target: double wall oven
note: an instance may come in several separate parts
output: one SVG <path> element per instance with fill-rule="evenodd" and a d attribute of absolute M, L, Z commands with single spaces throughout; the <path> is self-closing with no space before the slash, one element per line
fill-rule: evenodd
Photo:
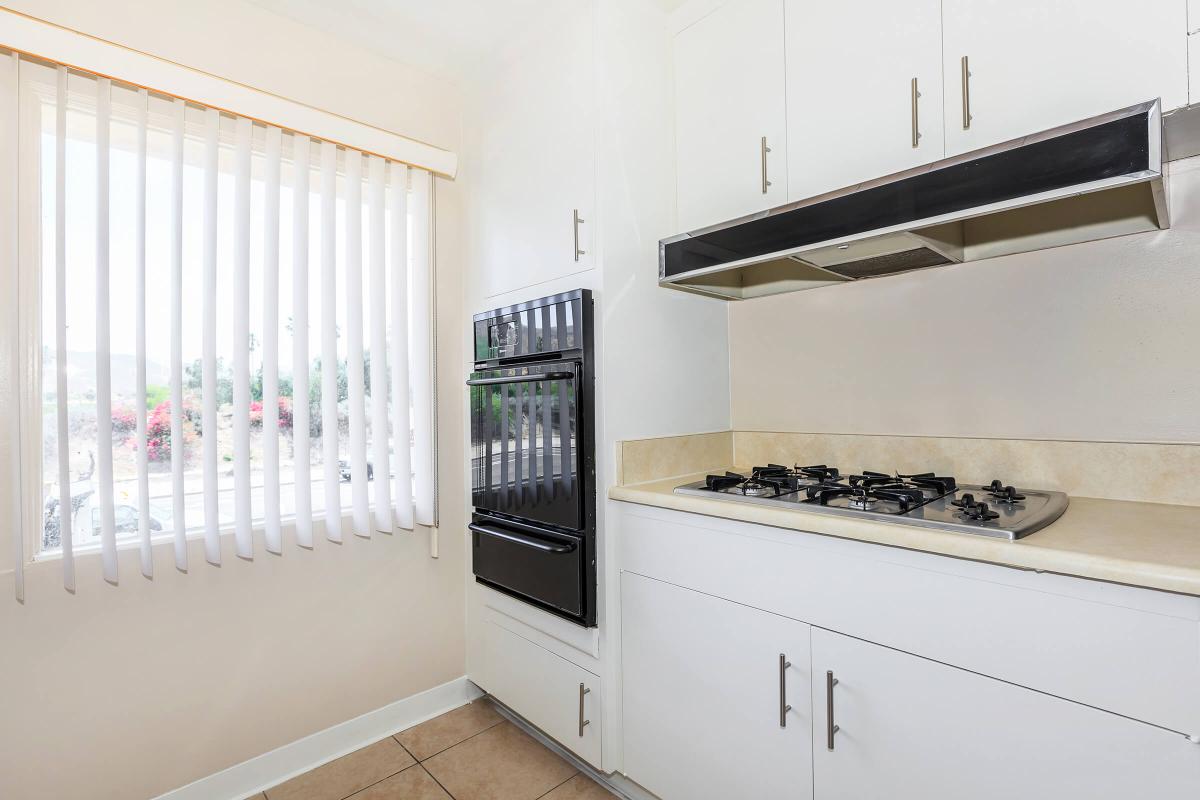
<path fill-rule="evenodd" d="M 473 571 L 478 582 L 585 626 L 596 625 L 593 301 L 589 290 L 577 290 L 475 315 L 474 320 L 474 369 L 467 383 L 470 393 L 472 456 L 472 515 Z"/>

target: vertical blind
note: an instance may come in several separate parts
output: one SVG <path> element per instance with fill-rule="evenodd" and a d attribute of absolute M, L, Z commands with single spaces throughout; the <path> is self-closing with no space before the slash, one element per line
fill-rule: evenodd
<path fill-rule="evenodd" d="M 61 549 L 65 586 L 73 591 L 76 550 L 99 547 L 105 581 L 118 582 L 118 545 L 137 537 L 142 574 L 153 576 L 155 537 L 174 539 L 174 567 L 188 570 L 188 534 L 203 535 L 205 560 L 221 564 L 223 533 L 231 533 L 235 555 L 253 559 L 257 536 L 268 553 L 282 554 L 285 529 L 300 547 L 312 547 L 315 532 L 341 542 L 344 510 L 354 536 L 435 524 L 432 426 L 431 253 L 432 176 L 399 162 L 79 71 L 4 54 L 0 75 L 5 131 L 20 131 L 21 151 L 37 159 L 36 186 L 21 185 L 19 203 L 37 203 L 43 230 L 19 230 L 43 242 L 40 263 L 19 264 L 19 279 L 39 282 L 42 300 L 31 328 L 41 331 L 41 407 L 20 415 L 20 436 L 43 443 L 43 464 L 21 464 L 26 488 L 41 485 L 45 503 L 41 550 Z M 15 532 L 19 596 L 24 537 Z"/>

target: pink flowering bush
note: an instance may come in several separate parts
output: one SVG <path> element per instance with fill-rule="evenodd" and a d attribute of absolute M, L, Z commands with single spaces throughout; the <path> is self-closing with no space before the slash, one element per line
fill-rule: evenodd
<path fill-rule="evenodd" d="M 150 413 L 147 419 L 147 459 L 151 462 L 162 462 L 169 461 L 171 457 L 171 409 L 170 400 L 159 403 Z M 190 421 L 192 416 L 199 416 L 193 407 L 184 403 L 184 447 L 195 435 L 188 430 L 192 425 Z"/>
<path fill-rule="evenodd" d="M 285 397 L 278 397 L 278 426 L 281 431 L 291 431 L 293 424 L 293 414 L 291 398 Z"/>
<path fill-rule="evenodd" d="M 289 397 L 278 397 L 278 428 L 282 431 L 290 431 L 293 423 L 293 415 L 291 401 Z M 255 401 L 250 404 L 249 411 L 250 423 L 252 427 L 261 427 L 264 423 L 264 415 L 263 402 Z"/>
<path fill-rule="evenodd" d="M 136 428 L 136 416 L 135 412 L 132 408 L 125 406 L 120 406 L 113 409 L 111 413 L 111 417 L 112 429 L 114 434 L 123 434 L 132 431 Z"/>

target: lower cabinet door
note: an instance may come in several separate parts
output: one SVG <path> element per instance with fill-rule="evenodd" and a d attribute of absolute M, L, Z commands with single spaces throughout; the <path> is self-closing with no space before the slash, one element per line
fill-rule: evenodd
<path fill-rule="evenodd" d="M 622 573 L 623 736 L 625 775 L 665 800 L 730 800 L 737 797 L 799 800 L 812 797 L 809 625 L 632 573 Z"/>
<path fill-rule="evenodd" d="M 814 783 L 816 800 L 883 798 L 891 800 L 987 800 L 1087 798 L 1091 800 L 1200 798 L 1200 747 L 1180 734 L 857 639 L 812 628 Z"/>
<path fill-rule="evenodd" d="M 491 622 L 483 622 L 483 629 L 486 691 L 581 758 L 596 767 L 602 767 L 601 684 L 597 676 L 526 639 Z"/>

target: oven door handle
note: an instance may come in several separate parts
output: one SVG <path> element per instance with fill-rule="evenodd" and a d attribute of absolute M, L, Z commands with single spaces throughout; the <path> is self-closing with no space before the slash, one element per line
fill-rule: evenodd
<path fill-rule="evenodd" d="M 484 378 L 466 380 L 466 386 L 483 386 L 509 384 L 573 379 L 576 375 L 572 372 L 556 371 L 557 372 L 539 373 L 510 377 Z"/>
<path fill-rule="evenodd" d="M 472 532 L 497 538 L 545 552 L 559 554 L 573 552 L 576 548 L 576 543 L 552 544 L 545 542 L 513 532 L 475 523 L 469 523 L 468 528 Z"/>

